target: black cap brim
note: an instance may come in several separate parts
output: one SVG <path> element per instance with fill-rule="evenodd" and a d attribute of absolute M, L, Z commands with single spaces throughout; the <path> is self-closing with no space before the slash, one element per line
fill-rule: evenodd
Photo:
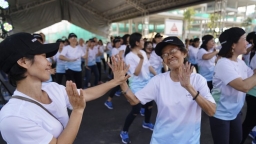
<path fill-rule="evenodd" d="M 162 50 L 168 45 L 182 46 L 184 46 L 179 44 L 173 43 L 165 42 L 161 42 L 157 44 L 155 48 L 155 52 L 158 56 L 162 56 Z"/>
<path fill-rule="evenodd" d="M 57 52 L 59 48 L 60 43 L 51 43 L 49 44 L 42 44 L 40 48 L 37 49 L 39 50 L 34 51 L 36 52 L 31 55 L 41 54 L 45 53 L 47 58 L 50 57 L 54 56 Z"/>

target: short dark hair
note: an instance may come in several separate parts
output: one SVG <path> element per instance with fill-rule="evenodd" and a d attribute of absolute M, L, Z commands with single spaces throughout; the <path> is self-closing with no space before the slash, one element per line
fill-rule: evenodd
<path fill-rule="evenodd" d="M 17 63 L 15 63 L 10 70 L 8 74 L 9 81 L 12 86 L 17 87 L 17 82 L 26 78 L 25 74 L 27 71 L 27 69 L 22 67 Z M 30 60 L 31 60 L 32 64 L 34 63 L 34 55 L 26 55 L 28 56 L 23 56 L 26 58 Z"/>
<path fill-rule="evenodd" d="M 136 46 L 136 42 L 140 42 L 140 41 L 142 37 L 142 35 L 140 33 L 136 32 L 132 34 L 131 33 L 129 41 L 131 48 L 134 48 Z"/>
<path fill-rule="evenodd" d="M 130 43 L 128 42 L 127 39 L 130 35 L 128 34 L 126 34 L 122 37 L 123 43 L 124 44 L 126 45 Z"/>

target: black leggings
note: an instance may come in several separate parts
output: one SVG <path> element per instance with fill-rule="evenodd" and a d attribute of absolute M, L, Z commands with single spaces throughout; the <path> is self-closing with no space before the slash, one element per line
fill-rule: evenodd
<path fill-rule="evenodd" d="M 82 71 L 79 71 L 79 72 L 68 69 L 67 71 L 66 69 L 66 80 L 71 80 L 76 83 L 76 85 L 78 89 L 82 88 Z"/>
<path fill-rule="evenodd" d="M 56 82 L 61 85 L 62 84 L 63 78 L 65 75 L 65 73 L 58 73 L 54 74 L 56 75 Z"/>
<path fill-rule="evenodd" d="M 109 97 L 113 98 L 115 94 L 119 89 L 120 91 L 120 86 L 119 85 L 113 88 L 109 91 Z"/>
<path fill-rule="evenodd" d="M 255 125 L 256 127 L 256 97 L 252 96 L 248 94 L 246 95 L 247 109 L 246 116 L 242 126 L 243 130 L 243 139 L 241 143 L 242 144 L 244 143 L 248 135 L 253 128 Z"/>
<path fill-rule="evenodd" d="M 212 90 L 213 86 L 212 81 L 207 81 L 208 89 L 209 87 L 210 91 Z"/>
<path fill-rule="evenodd" d="M 140 112 L 140 110 L 142 106 L 143 105 L 139 103 L 139 104 L 132 106 L 132 110 L 131 111 L 127 116 L 124 124 L 123 131 L 128 131 L 130 126 L 136 117 Z M 149 123 L 150 121 L 150 119 L 152 111 L 153 101 L 146 103 L 145 106 L 145 123 Z"/>
<path fill-rule="evenodd" d="M 214 143 L 215 144 L 240 144 L 240 143 L 242 140 L 242 128 L 241 115 L 240 112 L 234 120 L 222 120 L 214 117 L 210 117 L 210 123 L 211 131 Z"/>
<path fill-rule="evenodd" d="M 196 64 L 190 64 L 195 67 L 197 74 L 198 72 L 198 65 Z"/>
<path fill-rule="evenodd" d="M 100 59 L 102 60 L 104 68 L 105 73 L 106 71 L 106 63 L 105 58 Z"/>
<path fill-rule="evenodd" d="M 101 71 L 101 62 L 96 62 L 98 70 L 99 76 L 99 81 L 101 81 L 101 74 L 102 76 Z"/>
<path fill-rule="evenodd" d="M 109 72 L 108 70 L 109 75 L 110 75 L 112 71 L 110 67 L 109 68 Z M 110 64 L 112 64 L 112 61 L 110 56 Z"/>

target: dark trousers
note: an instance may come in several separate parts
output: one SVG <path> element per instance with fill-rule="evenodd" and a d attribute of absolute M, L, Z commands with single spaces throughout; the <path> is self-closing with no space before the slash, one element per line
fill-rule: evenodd
<path fill-rule="evenodd" d="M 66 75 L 65 73 L 66 77 L 66 80 L 71 80 L 76 83 L 76 85 L 78 89 L 82 88 L 82 71 L 79 71 L 79 72 L 68 69 L 67 71 L 66 69 Z"/>
<path fill-rule="evenodd" d="M 195 67 L 197 74 L 198 72 L 198 65 L 196 64 L 190 64 Z"/>
<path fill-rule="evenodd" d="M 96 62 L 99 75 L 99 81 L 101 81 L 101 74 L 102 76 L 101 71 L 101 62 Z"/>
<path fill-rule="evenodd" d="M 242 126 L 243 130 L 243 138 L 241 144 L 243 144 L 245 141 L 248 135 L 253 128 L 255 125 L 256 127 L 256 97 L 252 96 L 248 94 L 246 95 L 247 109 L 246 116 Z"/>
<path fill-rule="evenodd" d="M 207 81 L 208 89 L 209 87 L 210 91 L 212 90 L 213 86 L 212 81 Z"/>
<path fill-rule="evenodd" d="M 56 82 L 61 85 L 64 77 L 65 75 L 65 73 L 57 73 L 55 74 L 56 76 Z"/>
<path fill-rule="evenodd" d="M 91 80 L 91 74 L 93 73 L 95 77 L 94 81 L 94 85 L 95 87 L 98 83 L 99 79 L 99 75 L 98 70 L 96 65 L 92 65 L 94 66 L 89 66 L 87 67 L 91 70 L 86 69 L 86 75 L 85 88 L 89 87 L 88 86 L 88 84 Z"/>
<path fill-rule="evenodd" d="M 139 104 L 132 106 L 132 108 L 131 112 L 127 115 L 123 129 L 123 131 L 128 131 L 130 126 L 136 117 L 140 112 L 140 110 L 142 106 L 143 105 L 139 103 Z M 150 119 L 152 111 L 153 101 L 146 103 L 144 107 L 145 109 L 145 122 L 148 123 L 150 122 Z"/>
<path fill-rule="evenodd" d="M 105 58 L 103 58 L 101 59 L 104 67 L 104 71 L 106 72 L 106 62 Z"/>
<path fill-rule="evenodd" d="M 119 85 L 113 88 L 109 91 L 109 97 L 113 98 L 115 94 L 119 89 L 120 91 L 120 86 Z"/>
<path fill-rule="evenodd" d="M 214 143 L 215 144 L 240 144 L 240 143 L 242 140 L 242 128 L 241 119 L 241 115 L 240 112 L 234 120 L 222 120 L 214 117 L 210 117 L 210 123 L 211 131 Z"/>

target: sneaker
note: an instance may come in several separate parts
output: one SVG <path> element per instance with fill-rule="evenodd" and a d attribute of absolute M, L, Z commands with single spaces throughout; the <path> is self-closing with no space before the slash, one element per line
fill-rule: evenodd
<path fill-rule="evenodd" d="M 121 96 L 121 91 L 117 91 L 115 94 L 115 96 L 119 96 L 117 97 Z"/>
<path fill-rule="evenodd" d="M 145 114 L 145 108 L 141 108 L 140 111 L 141 116 L 144 116 Z"/>
<path fill-rule="evenodd" d="M 256 136 L 256 131 L 251 131 L 249 134 L 249 135 L 253 140 Z"/>
<path fill-rule="evenodd" d="M 142 127 L 146 129 L 149 129 L 153 131 L 154 127 L 154 124 L 150 123 L 147 123 L 143 122 Z"/>
<path fill-rule="evenodd" d="M 122 140 L 123 143 L 126 144 L 131 143 L 130 139 L 129 141 L 129 136 L 127 131 L 121 131 L 120 136 Z"/>
<path fill-rule="evenodd" d="M 109 109 L 113 109 L 113 107 L 112 102 L 108 101 L 107 101 L 103 104 Z"/>

